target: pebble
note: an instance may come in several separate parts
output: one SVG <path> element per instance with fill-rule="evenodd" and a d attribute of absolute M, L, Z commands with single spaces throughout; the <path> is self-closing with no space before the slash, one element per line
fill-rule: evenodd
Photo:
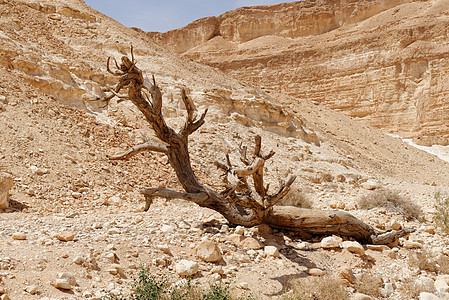
<path fill-rule="evenodd" d="M 181 276 L 191 276 L 197 273 L 199 269 L 199 267 L 198 263 L 193 261 L 187 260 L 184 259 L 184 260 L 179 261 L 175 266 L 176 273 Z"/>
<path fill-rule="evenodd" d="M 26 240 L 27 238 L 26 234 L 25 233 L 17 232 L 12 235 L 12 239 L 17 240 Z"/>
<path fill-rule="evenodd" d="M 172 256 L 171 249 L 170 251 L 170 246 L 167 244 L 160 244 L 156 246 L 156 247 L 164 253 L 168 255 Z"/>
<path fill-rule="evenodd" d="M 420 249 L 424 246 L 419 242 L 407 240 L 405 240 L 403 244 L 403 247 L 409 249 Z"/>
<path fill-rule="evenodd" d="M 322 270 L 317 268 L 310 268 L 312 269 L 308 269 L 307 273 L 312 276 L 316 276 L 319 277 L 324 275 L 326 273 Z"/>
<path fill-rule="evenodd" d="M 73 273 L 69 272 L 63 272 L 58 274 L 58 279 L 64 279 L 68 281 L 71 286 L 76 286 L 78 285 L 76 281 L 75 276 Z"/>
<path fill-rule="evenodd" d="M 50 284 L 55 287 L 55 288 L 67 290 L 71 290 L 72 288 L 72 287 L 67 279 L 63 279 L 59 278 L 55 280 L 56 281 Z"/>
<path fill-rule="evenodd" d="M 345 241 L 342 243 L 342 247 L 347 250 L 353 253 L 355 253 L 361 256 L 363 256 L 365 253 L 363 246 L 359 243 L 355 241 Z"/>
<path fill-rule="evenodd" d="M 241 243 L 241 247 L 245 249 L 249 249 L 256 250 L 263 248 L 263 246 L 261 242 L 255 238 L 251 237 L 248 237 L 244 239 L 243 240 Z"/>
<path fill-rule="evenodd" d="M 0 300 L 11 300 L 9 296 L 5 294 L 4 294 L 0 296 Z"/>
<path fill-rule="evenodd" d="M 162 231 L 160 232 L 169 233 L 173 233 L 175 231 L 175 227 L 170 225 L 163 225 L 160 230 Z"/>
<path fill-rule="evenodd" d="M 331 237 L 326 237 L 321 240 L 320 247 L 323 249 L 331 249 L 340 248 L 340 244 L 342 240 L 341 238 L 334 236 L 329 236 Z"/>
<path fill-rule="evenodd" d="M 221 275 L 224 274 L 224 271 L 222 266 L 214 266 L 211 271 L 212 273 L 216 273 Z"/>
<path fill-rule="evenodd" d="M 68 241 L 73 241 L 76 234 L 74 232 L 66 231 L 62 231 L 64 232 L 57 233 L 55 236 L 58 240 L 67 242 Z"/>
<path fill-rule="evenodd" d="M 241 282 L 237 285 L 242 289 L 247 290 L 249 290 L 249 284 L 246 282 Z"/>
<path fill-rule="evenodd" d="M 78 265 L 80 265 L 84 263 L 85 261 L 85 259 L 83 257 L 79 256 L 78 256 L 73 260 L 73 264 L 74 263 Z"/>
<path fill-rule="evenodd" d="M 264 253 L 268 256 L 277 257 L 281 256 L 280 255 L 278 248 L 274 246 L 265 246 L 264 249 Z"/>
<path fill-rule="evenodd" d="M 245 233 L 245 228 L 242 226 L 237 226 L 234 231 L 234 233 L 240 235 L 244 235 Z"/>
<path fill-rule="evenodd" d="M 26 292 L 33 295 L 38 293 L 39 291 L 38 286 L 36 285 L 30 285 L 32 286 L 27 286 L 25 289 Z"/>

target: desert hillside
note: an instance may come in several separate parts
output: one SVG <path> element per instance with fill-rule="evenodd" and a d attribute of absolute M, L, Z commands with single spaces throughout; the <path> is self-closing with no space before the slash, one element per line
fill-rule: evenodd
<path fill-rule="evenodd" d="M 282 299 L 297 282 L 335 282 L 346 297 L 360 297 L 365 294 L 375 298 L 410 299 L 421 293 L 444 296 L 449 289 L 447 235 L 435 222 L 435 193 L 448 194 L 449 164 L 376 129 L 318 103 L 277 91 L 274 87 L 268 90 L 250 81 L 242 82 L 224 72 L 181 56 L 140 30 L 126 27 L 87 6 L 80 0 L 46 0 L 40 1 L 2 0 L 0 6 L 0 189 L 0 226 L 0 299 L 101 299 L 110 294 L 128 293 L 140 266 L 147 266 L 152 275 L 165 277 L 182 285 L 187 273 L 201 284 L 216 282 L 230 285 L 235 294 L 251 294 L 258 299 Z M 131 44 L 139 67 L 149 80 L 154 76 L 163 93 L 163 115 L 171 127 L 181 129 L 186 117 L 186 110 L 180 99 L 180 88 L 185 88 L 198 110 L 208 109 L 204 125 L 190 137 L 190 151 L 193 168 L 199 180 L 209 187 L 219 190 L 223 173 L 213 165 L 216 160 L 224 162 L 228 153 L 233 164 L 239 163 L 237 152 L 240 145 L 251 145 L 256 135 L 262 136 L 262 152 L 277 152 L 266 165 L 265 178 L 272 192 L 288 172 L 297 175 L 288 204 L 299 206 L 306 203 L 313 208 L 346 211 L 379 230 L 415 228 L 416 232 L 388 246 L 364 245 L 334 237 L 317 236 L 306 239 L 287 231 L 272 230 L 266 227 L 235 228 L 216 212 L 182 200 L 155 200 L 148 212 L 143 211 L 144 200 L 139 190 L 144 187 L 164 187 L 182 190 L 165 156 L 159 153 L 142 153 L 126 161 L 114 161 L 108 157 L 142 142 L 145 136 L 153 136 L 153 131 L 130 101 L 99 102 L 120 79 L 106 70 L 106 58 L 130 55 Z M 353 13 L 353 24 L 389 9 L 392 4 L 381 6 L 374 0 L 369 11 Z M 213 244 L 219 262 L 199 256 L 197 248 Z M 263 49 L 255 49 L 254 57 L 263 57 Z M 186 260 L 191 268 L 185 272 L 181 270 Z M 236 69 L 245 70 L 244 66 L 236 62 Z M 373 282 L 369 289 L 364 287 L 364 282 Z"/>
<path fill-rule="evenodd" d="M 198 20 L 182 28 L 164 33 L 149 33 L 155 40 L 196 61 L 216 67 L 237 78 L 261 86 L 266 92 L 275 91 L 291 95 L 302 101 L 317 102 L 356 118 L 384 131 L 415 139 L 418 144 L 429 145 L 436 144 L 447 145 L 449 141 L 447 88 L 448 62 L 448 26 L 449 1 L 303 1 L 267 6 L 241 8 L 216 17 Z"/>

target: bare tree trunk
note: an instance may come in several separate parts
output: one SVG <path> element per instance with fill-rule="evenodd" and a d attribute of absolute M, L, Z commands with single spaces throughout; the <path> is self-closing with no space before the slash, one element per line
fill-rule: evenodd
<path fill-rule="evenodd" d="M 240 160 L 246 166 L 242 168 L 235 168 L 226 154 L 226 163 L 216 162 L 216 166 L 224 172 L 225 182 L 225 188 L 222 192 L 218 192 L 200 183 L 192 170 L 188 147 L 188 137 L 203 125 L 207 110 L 198 118 L 195 114 L 193 103 L 182 89 L 181 96 L 187 110 L 187 117 L 183 128 L 178 132 L 167 125 L 161 111 L 162 107 L 162 94 L 154 79 L 152 83 L 144 79 L 142 73 L 135 65 L 133 54 L 131 46 L 132 60 L 123 55 L 121 66 L 116 65 L 119 70 L 113 73 L 109 68 L 109 58 L 107 68 L 110 73 L 120 77 L 119 83 L 115 89 L 110 89 L 112 95 L 100 100 L 108 101 L 116 95 L 122 99 L 126 97 L 138 108 L 152 127 L 159 141 L 146 140 L 143 144 L 138 145 L 120 154 L 111 157 L 111 159 L 127 159 L 136 154 L 143 151 L 153 151 L 165 153 L 177 177 L 185 192 L 179 192 L 163 188 L 146 188 L 140 191 L 146 198 L 146 210 L 148 210 L 154 198 L 159 197 L 170 199 L 184 199 L 214 210 L 222 214 L 232 225 L 253 226 L 264 223 L 271 227 L 301 233 L 307 235 L 330 235 L 334 234 L 353 238 L 363 243 L 382 244 L 388 244 L 405 235 L 409 234 L 414 229 L 406 229 L 399 231 L 381 232 L 351 215 L 340 211 L 323 211 L 284 206 L 275 206 L 288 192 L 296 177 L 290 174 L 275 193 L 269 194 L 269 186 L 265 186 L 263 169 L 266 160 L 270 159 L 275 154 L 272 150 L 266 155 L 261 154 L 261 137 L 256 135 L 254 154 L 247 158 L 247 149 L 244 145 L 240 147 Z M 122 96 L 118 94 L 123 87 L 128 87 L 128 96 Z M 248 177 L 252 177 L 253 187 L 248 183 Z"/>

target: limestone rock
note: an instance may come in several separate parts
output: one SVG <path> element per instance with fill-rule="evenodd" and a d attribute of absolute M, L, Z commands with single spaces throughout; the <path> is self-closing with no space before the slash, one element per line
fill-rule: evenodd
<path fill-rule="evenodd" d="M 275 257 L 279 257 L 280 255 L 278 248 L 274 246 L 265 246 L 264 249 L 264 253 L 269 256 Z"/>
<path fill-rule="evenodd" d="M 373 300 L 372 297 L 369 296 L 365 294 L 360 293 L 356 293 L 351 296 L 351 300 Z"/>
<path fill-rule="evenodd" d="M 6 294 L 4 294 L 0 296 L 0 300 L 11 300 L 9 296 Z"/>
<path fill-rule="evenodd" d="M 234 233 L 229 235 L 226 238 L 226 240 L 232 243 L 237 246 L 241 246 L 243 241 L 245 238 L 244 236 L 237 234 Z"/>
<path fill-rule="evenodd" d="M 424 246 L 419 242 L 407 240 L 405 240 L 403 244 L 403 247 L 409 249 L 420 249 Z"/>
<path fill-rule="evenodd" d="M 421 292 L 419 295 L 419 300 L 440 300 L 440 297 L 437 296 L 433 294 L 426 292 Z"/>
<path fill-rule="evenodd" d="M 5 173 L 0 173 L 0 209 L 5 209 L 9 207 L 9 191 L 13 185 L 13 180 L 11 176 L 9 174 Z"/>
<path fill-rule="evenodd" d="M 63 279 L 59 278 L 50 284 L 56 288 L 66 290 L 71 290 L 72 288 L 72 287 L 69 282 L 68 279 Z"/>
<path fill-rule="evenodd" d="M 207 262 L 216 262 L 222 259 L 222 254 L 220 249 L 217 244 L 217 243 L 209 241 L 202 241 L 196 248 L 196 255 L 203 260 Z"/>
<path fill-rule="evenodd" d="M 324 275 L 326 273 L 322 270 L 317 268 L 310 268 L 312 269 L 308 269 L 307 273 L 312 276 L 316 276 L 319 277 Z"/>
<path fill-rule="evenodd" d="M 32 295 L 39 293 L 39 287 L 36 285 L 30 285 L 32 286 L 27 286 L 25 289 L 26 292 Z"/>
<path fill-rule="evenodd" d="M 26 240 L 27 238 L 26 234 L 21 232 L 17 232 L 12 235 L 12 239 L 17 240 Z"/>
<path fill-rule="evenodd" d="M 361 187 L 367 190 L 374 190 L 380 188 L 382 185 L 378 182 L 373 180 L 369 180 L 361 184 Z"/>
<path fill-rule="evenodd" d="M 197 273 L 199 269 L 199 267 L 198 263 L 193 261 L 187 260 L 181 260 L 175 265 L 176 273 L 181 276 L 191 276 Z"/>
<path fill-rule="evenodd" d="M 326 237 L 321 240 L 320 247 L 323 249 L 331 249 L 340 248 L 341 240 L 342 242 L 341 238 L 334 236 L 329 236 L 331 237 Z"/>
<path fill-rule="evenodd" d="M 59 273 L 57 277 L 59 278 L 57 279 L 63 279 L 67 280 L 69 284 L 73 286 L 77 286 L 78 285 L 76 281 L 75 276 L 73 273 L 69 272 L 61 272 L 63 273 Z"/>
<path fill-rule="evenodd" d="M 263 248 L 263 247 L 262 243 L 258 240 L 254 238 L 250 237 L 248 237 L 244 239 L 243 240 L 241 243 L 241 247 L 245 249 L 249 249 L 256 250 Z"/>
<path fill-rule="evenodd" d="M 342 243 L 342 247 L 347 250 L 351 252 L 355 253 L 361 256 L 363 256 L 365 253 L 363 246 L 359 243 L 355 241 L 345 241 Z"/>
<path fill-rule="evenodd" d="M 434 285 L 437 291 L 442 292 L 447 292 L 449 288 L 449 287 L 446 281 L 442 279 L 437 279 L 434 283 Z"/>
<path fill-rule="evenodd" d="M 338 269 L 338 276 L 343 279 L 347 280 L 349 283 L 354 284 L 356 281 L 356 279 L 351 268 L 347 267 L 342 267 Z"/>
<path fill-rule="evenodd" d="M 66 231 L 62 231 L 64 232 L 57 233 L 55 236 L 58 240 L 66 242 L 69 241 L 73 241 L 76 234 L 74 232 Z"/>

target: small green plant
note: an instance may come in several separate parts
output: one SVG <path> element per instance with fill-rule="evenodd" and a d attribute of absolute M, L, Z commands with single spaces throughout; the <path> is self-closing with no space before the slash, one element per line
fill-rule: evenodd
<path fill-rule="evenodd" d="M 201 300 L 232 300 L 237 298 L 232 297 L 229 285 L 211 284 L 208 289 L 202 287 L 197 283 L 195 283 L 190 279 L 181 284 L 173 284 L 164 278 L 157 278 L 149 273 L 148 269 L 142 268 L 139 273 L 139 276 L 134 281 L 132 285 L 132 292 L 130 296 L 118 295 L 111 295 L 106 298 L 106 300 Z"/>
<path fill-rule="evenodd" d="M 436 212 L 433 218 L 435 223 L 445 232 L 449 232 L 449 197 L 443 197 L 439 192 L 435 194 L 435 205 L 434 205 Z"/>
<path fill-rule="evenodd" d="M 370 192 L 360 198 L 358 202 L 358 206 L 362 209 L 370 209 L 378 207 L 382 207 L 389 210 L 393 212 L 399 213 L 403 215 L 408 219 L 418 219 L 422 215 L 422 211 L 420 207 L 409 199 L 404 198 L 398 191 L 385 188 L 380 188 Z"/>
<path fill-rule="evenodd" d="M 340 281 L 335 277 L 330 276 L 320 277 L 321 278 L 314 277 L 310 277 L 298 280 L 291 283 L 292 289 L 290 292 L 283 296 L 283 300 L 343 300 L 349 299 L 349 294 L 342 285 Z"/>

